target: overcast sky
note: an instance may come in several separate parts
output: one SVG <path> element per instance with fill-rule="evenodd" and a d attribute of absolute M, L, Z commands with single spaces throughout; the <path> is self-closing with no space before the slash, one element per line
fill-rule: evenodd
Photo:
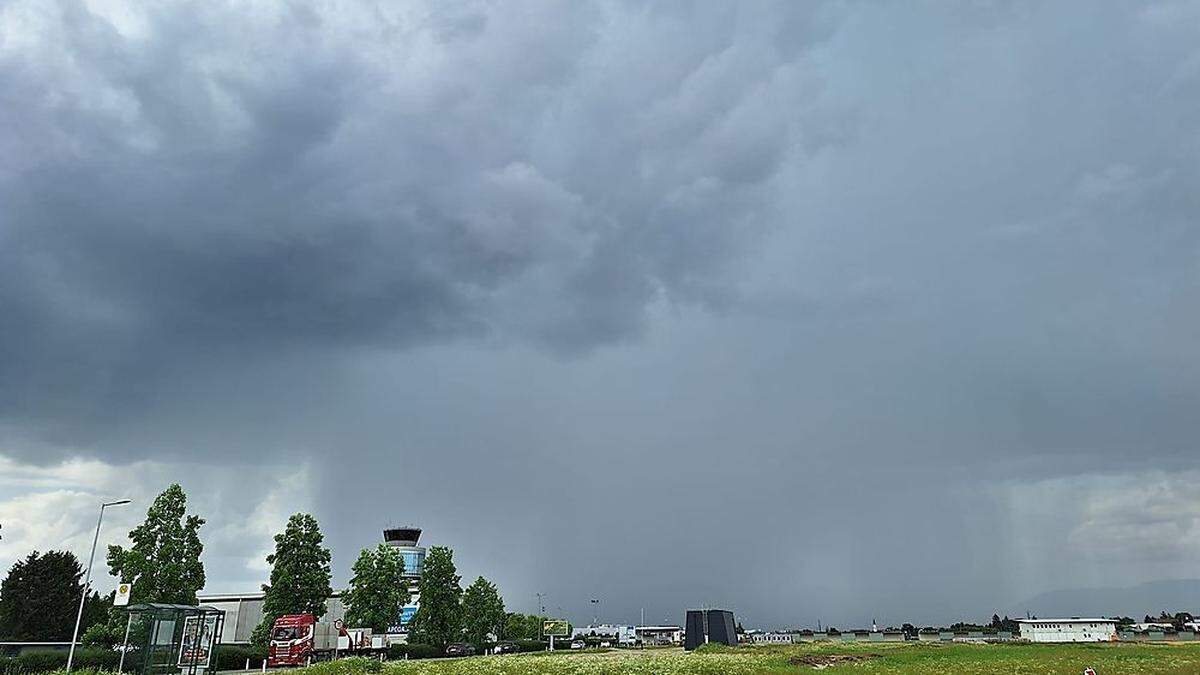
<path fill-rule="evenodd" d="M 1200 6 L 1190 2 L 728 3 L 447 3 L 7 1 L 0 8 L 0 567 L 33 549 L 68 547 L 86 557 L 98 499 L 131 496 L 137 503 L 111 511 L 102 540 L 119 542 L 167 483 L 181 482 L 205 525 L 208 590 L 253 592 L 265 579 L 270 538 L 293 511 L 313 511 L 334 551 L 335 584 L 344 584 L 354 556 L 388 525 L 421 525 L 425 543 L 451 546 L 466 581 L 481 573 L 498 583 L 510 610 L 535 611 L 540 591 L 550 612 L 603 620 L 680 622 L 687 607 L 728 606 L 749 626 L 918 624 L 1026 610 L 1021 601 L 1045 590 L 1192 577 L 1200 554 L 1200 190 Z"/>

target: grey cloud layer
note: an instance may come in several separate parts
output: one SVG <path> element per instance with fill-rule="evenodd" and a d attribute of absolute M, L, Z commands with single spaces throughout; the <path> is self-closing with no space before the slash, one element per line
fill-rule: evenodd
<path fill-rule="evenodd" d="M 819 36 L 806 12 L 783 23 L 744 12 L 630 13 L 619 7 L 450 7 L 270 6 L 249 14 L 236 5 L 166 6 L 134 11 L 138 21 L 110 22 L 72 3 L 10 6 L 0 78 L 6 98 L 3 181 L 3 308 L 14 320 L 3 335 L 5 406 L 30 415 L 80 397 L 134 395 L 124 389 L 155 386 L 155 370 L 176 359 L 250 358 L 295 347 L 347 344 L 394 347 L 500 332 L 570 353 L 640 333 L 647 304 L 659 297 L 712 303 L 730 294 L 729 264 L 768 225 L 777 168 L 796 153 L 806 100 L 803 50 Z"/>
<path fill-rule="evenodd" d="M 155 5 L 151 8 L 30 2 L 0 8 L 0 422 L 6 452 L 42 461 L 76 451 L 121 461 L 160 453 L 223 462 L 310 460 L 317 504 L 343 552 L 374 539 L 378 518 L 415 519 L 518 596 L 586 597 L 578 579 L 633 578 L 606 599 L 615 615 L 633 618 L 644 601 L 666 614 L 688 604 L 733 603 L 761 622 L 935 617 L 1037 594 L 1041 567 L 1090 559 L 1089 584 L 1144 574 L 1122 542 L 1163 550 L 1163 527 L 1103 541 L 1092 514 L 1038 528 L 1004 494 L 1144 484 L 1143 470 L 1196 469 L 1200 276 L 1200 39 L 1197 9 L 1186 3 L 981 3 L 960 6 L 804 5 L 451 4 Z M 700 526 L 679 521 L 679 508 L 702 489 L 722 490 L 733 509 Z M 579 525 L 621 516 L 627 548 L 615 554 Z M 623 518 L 622 504 L 663 518 Z M 1134 512 L 1160 508 L 1149 498 L 1132 500 Z"/>

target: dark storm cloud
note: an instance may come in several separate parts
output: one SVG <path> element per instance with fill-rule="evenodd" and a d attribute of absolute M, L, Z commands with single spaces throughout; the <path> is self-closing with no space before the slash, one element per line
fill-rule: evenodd
<path fill-rule="evenodd" d="M 441 7 L 431 10 L 265 7 L 252 17 L 226 6 L 153 8 L 130 26 L 74 2 L 12 9 L 0 79 L 6 92 L 3 175 L 3 310 L 12 318 L 3 334 L 3 406 L 14 418 L 109 401 L 98 414 L 115 415 L 139 389 L 153 390 L 164 367 L 182 362 L 251 360 L 297 348 L 366 345 L 395 347 L 500 333 L 571 353 L 640 333 L 649 301 L 662 297 L 715 303 L 729 295 L 728 262 L 754 242 L 769 204 L 770 179 L 795 149 L 807 93 L 787 86 L 807 46 L 826 36 L 819 11 L 798 11 L 781 24 L 734 10 L 632 13 L 615 7 Z M 655 43 L 666 36 L 673 46 L 660 55 Z"/>
<path fill-rule="evenodd" d="M 43 461 L 79 451 L 117 461 L 156 455 L 310 466 L 315 509 L 328 525 L 340 568 L 391 519 L 425 526 L 431 543 L 454 544 L 465 572 L 493 575 L 521 610 L 542 590 L 579 621 L 601 595 L 610 619 L 677 620 L 685 605 L 729 604 L 756 624 L 975 619 L 1068 580 L 1046 570 L 1082 570 L 1096 587 L 1146 573 L 1124 542 L 1186 558 L 1158 518 L 1127 518 L 1120 537 L 1107 536 L 1094 515 L 1158 508 L 1152 498 L 1109 500 L 1104 485 L 1152 495 L 1156 472 L 1195 468 L 1200 287 L 1200 98 L 1196 9 L 1185 4 L 738 5 L 506 4 L 124 6 L 26 3 L 0 8 L 0 413 L 7 454 Z M 727 506 L 690 521 L 688 504 L 712 491 Z"/>

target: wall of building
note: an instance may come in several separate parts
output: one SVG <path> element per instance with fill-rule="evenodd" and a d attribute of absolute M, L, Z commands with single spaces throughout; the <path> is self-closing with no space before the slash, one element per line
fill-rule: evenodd
<path fill-rule="evenodd" d="M 263 593 L 255 594 L 202 594 L 198 596 L 198 603 L 216 608 L 226 612 L 221 638 L 221 644 L 248 644 L 254 630 L 263 619 Z M 335 594 L 327 600 L 326 614 L 318 619 L 330 623 L 343 619 L 345 614 L 345 608 L 340 599 L 340 594 Z"/>
<path fill-rule="evenodd" d="M 1116 622 L 1053 620 L 1040 621 L 1021 621 L 1021 638 L 1034 642 L 1101 642 L 1116 639 Z"/>

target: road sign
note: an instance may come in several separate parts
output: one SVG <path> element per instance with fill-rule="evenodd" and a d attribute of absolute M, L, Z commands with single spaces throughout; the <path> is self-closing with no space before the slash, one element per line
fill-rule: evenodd
<path fill-rule="evenodd" d="M 131 588 L 131 584 L 127 583 L 122 583 L 117 586 L 115 597 L 113 602 L 114 606 L 126 606 L 130 603 Z"/>
<path fill-rule="evenodd" d="M 548 619 L 543 621 L 543 636 L 551 637 L 567 637 L 570 633 L 570 626 L 568 620 L 558 619 Z"/>

